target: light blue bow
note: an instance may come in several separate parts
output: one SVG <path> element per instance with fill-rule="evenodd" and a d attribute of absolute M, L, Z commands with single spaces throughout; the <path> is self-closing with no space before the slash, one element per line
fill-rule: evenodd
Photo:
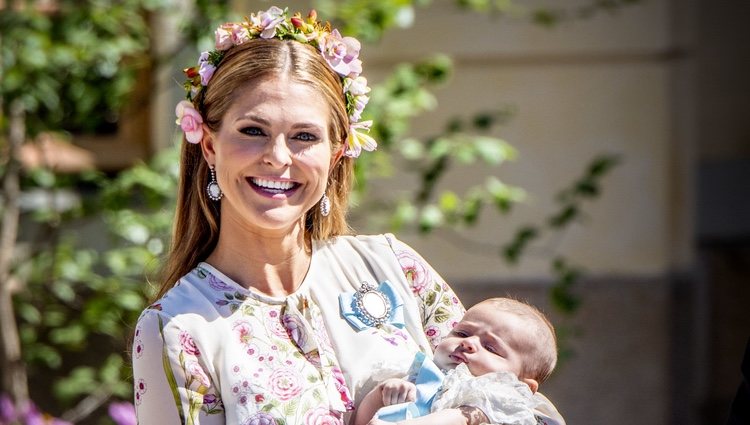
<path fill-rule="evenodd" d="M 404 328 L 405 325 L 403 307 L 403 301 L 390 282 L 386 280 L 379 285 L 377 291 L 383 294 L 390 305 L 390 313 L 387 322 L 399 328 Z M 362 314 L 355 306 L 355 292 L 347 292 L 339 295 L 339 302 L 341 314 L 350 324 L 354 328 L 359 331 L 363 330 L 370 327 L 366 322 L 366 318 Z"/>
<path fill-rule="evenodd" d="M 444 379 L 444 374 L 434 362 L 423 353 L 418 352 L 412 364 L 411 369 L 417 371 L 409 375 L 416 375 L 411 380 L 416 384 L 416 401 L 403 403 L 383 407 L 379 409 L 375 416 L 377 418 L 387 422 L 396 422 L 426 415 L 430 413 L 432 403 L 441 386 Z"/>

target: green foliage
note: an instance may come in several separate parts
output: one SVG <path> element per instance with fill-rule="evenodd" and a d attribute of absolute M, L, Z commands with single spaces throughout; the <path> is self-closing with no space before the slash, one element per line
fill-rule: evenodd
<path fill-rule="evenodd" d="M 43 235 L 34 241 L 36 252 L 17 271 L 25 276 L 26 288 L 15 296 L 26 363 L 33 366 L 32 381 L 54 377 L 53 391 L 63 407 L 70 407 L 84 397 L 103 392 L 127 399 L 131 392 L 128 347 L 133 325 L 153 291 L 148 282 L 158 266 L 158 260 L 167 246 L 177 179 L 177 153 L 175 149 L 162 152 L 148 164 L 140 164 L 110 180 L 102 175 L 85 180 L 87 185 L 96 182 L 95 190 L 87 190 L 89 198 L 76 214 L 67 214 L 67 221 L 53 225 L 47 220 L 38 221 L 32 233 Z M 69 178 L 56 179 L 54 173 L 46 190 L 80 189 L 83 181 Z M 100 241 L 80 240 L 81 233 L 90 235 L 99 233 L 107 235 Z M 100 231 L 95 228 L 80 232 L 79 226 L 96 225 L 106 225 Z M 34 213 L 41 217 L 61 216 L 59 210 L 45 214 Z M 101 245 L 98 249 L 89 248 L 93 245 Z"/>
<path fill-rule="evenodd" d="M 143 57 L 149 46 L 146 12 L 160 5 L 156 0 L 97 1 L 59 0 L 54 2 L 56 10 L 40 10 L 35 2 L 27 1 L 25 7 L 4 9 L 0 15 L 0 37 L 2 41 L 0 91 L 3 104 L 7 106 L 17 100 L 23 104 L 28 116 L 27 125 L 29 134 L 47 130 L 66 130 L 80 132 L 112 132 L 126 95 L 130 92 L 137 72 L 144 67 Z"/>

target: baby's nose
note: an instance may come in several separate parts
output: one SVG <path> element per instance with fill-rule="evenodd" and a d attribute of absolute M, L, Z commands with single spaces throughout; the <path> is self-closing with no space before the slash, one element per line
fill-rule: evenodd
<path fill-rule="evenodd" d="M 476 352 L 476 342 L 474 337 L 469 337 L 464 339 L 463 339 L 460 344 L 462 349 L 467 352 L 471 353 Z"/>

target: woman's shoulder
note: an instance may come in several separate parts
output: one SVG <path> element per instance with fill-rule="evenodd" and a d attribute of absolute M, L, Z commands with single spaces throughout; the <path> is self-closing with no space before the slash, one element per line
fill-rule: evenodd
<path fill-rule="evenodd" d="M 148 313 L 158 313 L 159 316 L 172 318 L 185 314 L 200 314 L 208 308 L 213 311 L 214 300 L 210 296 L 210 292 L 205 290 L 211 283 L 206 284 L 202 283 L 210 278 L 209 273 L 200 266 L 198 266 L 192 270 L 181 278 L 160 298 L 153 302 L 145 308 L 142 317 Z"/>
<path fill-rule="evenodd" d="M 388 252 L 394 252 L 406 250 L 413 251 L 407 244 L 400 240 L 394 235 L 390 233 L 384 233 L 382 234 L 358 235 L 343 235 L 335 237 L 323 242 L 318 242 L 319 247 L 330 249 L 352 249 L 360 251 L 373 251 L 380 252 L 384 250 Z"/>

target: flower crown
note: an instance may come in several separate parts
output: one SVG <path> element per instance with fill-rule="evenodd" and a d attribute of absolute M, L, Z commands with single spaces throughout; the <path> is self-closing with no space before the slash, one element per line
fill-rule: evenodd
<path fill-rule="evenodd" d="M 265 12 L 261 11 L 248 17 L 242 22 L 221 24 L 215 32 L 215 50 L 201 53 L 198 66 L 184 69 L 188 79 L 184 84 L 188 100 L 181 101 L 176 107 L 177 123 L 185 133 L 187 142 L 200 143 L 203 134 L 201 114 L 195 109 L 193 102 L 196 97 L 208 84 L 228 49 L 254 39 L 269 39 L 292 40 L 315 47 L 334 71 L 341 77 L 346 101 L 346 107 L 349 120 L 349 131 L 345 153 L 348 157 L 358 157 L 362 150 L 373 151 L 377 146 L 376 142 L 368 133 L 372 124 L 371 120 L 360 122 L 362 112 L 370 99 L 367 95 L 370 91 L 366 78 L 360 75 L 363 63 L 358 58 L 360 47 L 359 41 L 351 37 L 342 37 L 338 30 L 332 29 L 329 22 L 322 23 L 317 21 L 317 13 L 313 9 L 304 19 L 299 12 L 289 18 L 287 10 L 273 6 Z"/>

